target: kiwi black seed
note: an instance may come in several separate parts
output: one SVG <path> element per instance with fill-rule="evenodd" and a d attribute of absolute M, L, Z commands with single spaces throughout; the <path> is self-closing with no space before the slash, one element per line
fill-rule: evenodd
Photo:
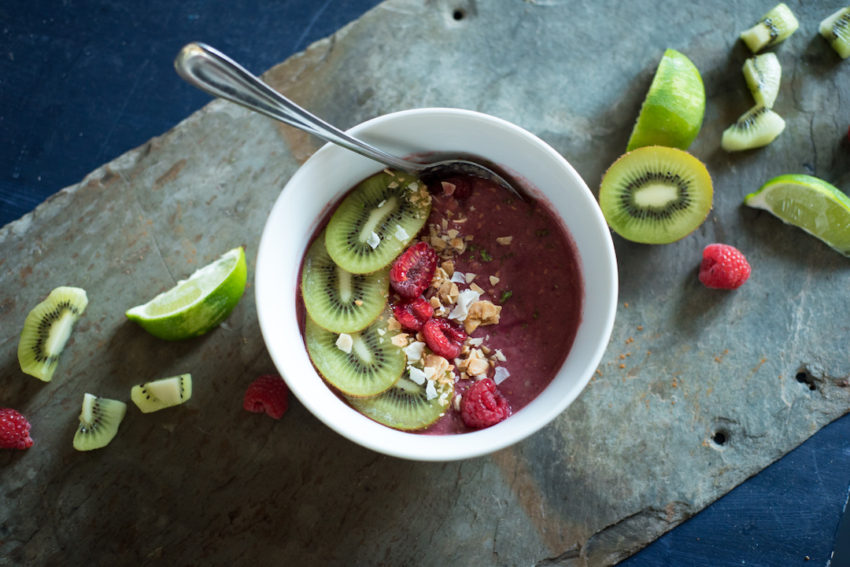
<path fill-rule="evenodd" d="M 399 171 L 385 170 L 361 182 L 340 203 L 329 220 L 325 233 L 326 250 L 334 262 L 348 272 L 361 274 L 374 272 L 388 266 L 407 246 L 424 226 L 430 212 L 431 198 L 425 184 L 415 177 Z"/>
<path fill-rule="evenodd" d="M 81 413 L 79 417 L 79 424 L 73 440 L 73 447 L 79 451 L 86 451 L 101 448 L 110 443 L 117 433 L 119 425 L 126 413 L 126 404 L 117 400 L 99 397 L 86 392 L 83 400 Z"/>
<path fill-rule="evenodd" d="M 74 325 L 85 310 L 88 303 L 86 292 L 80 288 L 63 286 L 52 290 L 45 300 L 34 307 L 25 319 L 18 346 L 18 358 L 22 371 L 45 381 L 51 380 L 58 364 L 59 358 L 71 334 Z"/>
<path fill-rule="evenodd" d="M 745 113 L 733 124 L 722 133 L 721 146 L 724 150 L 731 152 L 756 148 L 764 146 L 772 142 L 785 129 L 785 121 L 773 110 L 762 105 L 758 104 Z"/>
<path fill-rule="evenodd" d="M 301 291 L 305 307 L 309 315 L 319 326 L 336 333 L 349 333 L 362 330 L 377 318 L 386 306 L 389 286 L 388 267 L 369 274 L 353 274 L 337 265 L 326 251 L 324 234 L 321 234 L 311 245 L 306 254 L 302 270 Z"/>
<path fill-rule="evenodd" d="M 604 174 L 599 192 L 600 207 L 610 227 L 621 236 L 635 242 L 651 244 L 664 244 L 678 240 L 691 233 L 704 221 L 712 206 L 713 190 L 711 179 L 704 165 L 689 153 L 680 149 L 658 146 L 647 146 L 629 152 L 619 158 Z"/>
<path fill-rule="evenodd" d="M 188 400 L 192 394 L 192 381 L 191 374 L 185 374 L 161 379 L 134 386 L 131 390 L 131 399 L 144 414 L 181 404 Z"/>
<path fill-rule="evenodd" d="M 345 395 L 359 397 L 374 396 L 388 389 L 398 381 L 404 371 L 406 358 L 401 348 L 392 343 L 392 337 L 395 333 L 388 330 L 387 325 L 390 314 L 385 310 L 373 323 L 361 331 L 350 333 L 335 333 L 322 328 L 307 316 L 305 327 L 305 340 L 310 358 L 321 375 L 332 385 Z"/>
<path fill-rule="evenodd" d="M 374 420 L 395 429 L 406 430 L 415 430 L 424 429 L 438 420 L 446 411 L 451 403 L 454 389 L 451 380 L 440 383 L 425 381 L 421 385 L 414 382 L 407 371 L 390 389 L 376 396 L 367 398 L 348 398 L 349 403 L 361 413 Z M 429 382 L 433 389 L 429 395 Z"/>
<path fill-rule="evenodd" d="M 832 47 L 839 55 L 843 59 L 850 57 L 850 6 L 840 9 L 826 18 L 820 23 L 819 30 L 820 34 L 829 42 Z"/>

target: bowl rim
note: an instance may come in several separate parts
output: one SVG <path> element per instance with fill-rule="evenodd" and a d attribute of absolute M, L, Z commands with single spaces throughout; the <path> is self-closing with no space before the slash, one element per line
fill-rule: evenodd
<path fill-rule="evenodd" d="M 617 264 L 612 238 L 595 198 L 582 178 L 564 157 L 541 139 L 521 127 L 500 118 L 475 111 L 453 108 L 434 107 L 403 110 L 378 116 L 350 128 L 347 133 L 368 139 L 390 124 L 414 120 L 447 120 L 456 125 L 488 127 L 502 132 L 549 160 L 568 178 L 578 192 L 570 198 L 584 201 L 594 234 L 585 237 L 597 239 L 601 254 L 602 268 L 607 274 L 604 282 L 593 282 L 594 295 L 601 298 L 601 317 L 594 323 L 598 331 L 579 379 L 562 387 L 566 390 L 557 402 L 542 403 L 545 391 L 504 422 L 482 430 L 456 435 L 425 435 L 391 429 L 362 415 L 338 398 L 310 364 L 310 371 L 337 403 L 316 391 L 311 395 L 308 383 L 291 378 L 291 358 L 301 359 L 307 357 L 302 338 L 299 352 L 294 354 L 273 346 L 273 339 L 281 325 L 263 305 L 279 303 L 270 299 L 281 291 L 266 285 L 271 263 L 279 251 L 273 244 L 277 228 L 272 223 L 294 198 L 287 189 L 300 183 L 313 170 L 337 159 L 364 160 L 374 166 L 374 172 L 380 171 L 383 166 L 329 143 L 321 147 L 299 167 L 285 184 L 270 211 L 262 232 L 255 265 L 255 299 L 259 324 L 268 353 L 292 392 L 310 412 L 326 425 L 344 437 L 362 446 L 387 455 L 416 461 L 451 461 L 486 455 L 521 441 L 546 426 L 566 409 L 587 385 L 607 348 L 613 328 L 618 292 Z M 333 203 L 365 175 L 349 184 L 339 182 Z M 582 265 L 584 296 L 582 302 L 584 313 L 588 296 L 587 267 Z M 296 280 L 305 248 L 313 232 L 305 235 L 305 246 L 298 246 Z M 291 334 L 291 323 L 298 327 L 297 319 L 285 324 Z M 565 361 L 552 383 L 564 371 Z M 314 230 L 320 219 L 313 219 L 311 226 Z M 290 299 L 294 309 L 295 291 Z M 586 262 L 579 253 L 581 264 Z M 568 230 L 574 241 L 576 236 Z"/>

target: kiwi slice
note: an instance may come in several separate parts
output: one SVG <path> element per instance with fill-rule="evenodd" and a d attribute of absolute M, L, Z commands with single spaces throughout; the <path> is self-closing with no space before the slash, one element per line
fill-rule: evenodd
<path fill-rule="evenodd" d="M 349 403 L 362 414 L 380 423 L 399 430 L 416 430 L 425 428 L 437 421 L 447 410 L 451 402 L 454 388 L 452 383 L 438 383 L 427 380 L 421 385 L 414 382 L 407 372 L 390 389 L 374 397 L 362 398 L 348 398 Z"/>
<path fill-rule="evenodd" d="M 764 146 L 772 142 L 785 128 L 785 121 L 774 111 L 764 106 L 758 104 L 745 113 L 732 125 L 723 132 L 720 146 L 725 150 L 731 152 L 756 148 Z"/>
<path fill-rule="evenodd" d="M 377 320 L 363 330 L 349 334 L 343 333 L 334 333 L 323 328 L 307 317 L 305 328 L 305 340 L 310 357 L 320 374 L 332 385 L 345 395 L 357 397 L 374 396 L 386 390 L 396 383 L 404 371 L 406 358 L 402 349 L 391 342 L 392 332 L 387 330 L 389 311 L 384 311 Z"/>
<path fill-rule="evenodd" d="M 26 317 L 18 346 L 18 358 L 22 371 L 46 382 L 51 380 L 58 364 L 59 358 L 71 334 L 75 323 L 83 313 L 88 303 L 86 291 L 80 288 L 63 286 L 52 290 L 45 300 L 34 307 Z"/>
<path fill-rule="evenodd" d="M 740 37 L 745 42 L 752 52 L 756 53 L 764 48 L 773 46 L 783 41 L 796 31 L 799 26 L 799 22 L 786 4 L 779 3 L 762 17 L 755 25 L 741 33 Z"/>
<path fill-rule="evenodd" d="M 358 331 L 366 327 L 380 315 L 387 303 L 389 284 L 388 269 L 384 269 L 368 274 L 353 274 L 337 265 L 326 251 L 324 234 L 321 234 L 311 245 L 306 254 L 302 270 L 301 291 L 306 310 L 315 323 L 332 332 L 347 333 Z"/>
<path fill-rule="evenodd" d="M 131 399 L 144 414 L 181 404 L 188 400 L 192 393 L 192 381 L 190 373 L 157 380 L 134 386 L 131 390 Z"/>
<path fill-rule="evenodd" d="M 401 253 L 423 227 L 430 213 L 431 198 L 425 184 L 415 177 L 399 171 L 385 170 L 361 182 L 339 204 L 328 223 L 325 233 L 327 251 L 336 264 L 351 273 L 371 273 L 387 266 Z"/>
<path fill-rule="evenodd" d="M 79 451 L 87 451 L 104 447 L 110 443 L 117 433 L 119 425 L 126 412 L 126 404 L 120 401 L 96 396 L 86 392 L 82 405 L 82 409 L 79 419 L 79 424 L 73 440 L 73 447 Z"/>
<path fill-rule="evenodd" d="M 819 26 L 819 32 L 829 43 L 842 59 L 847 59 L 850 55 L 850 7 L 843 7 L 823 20 Z"/>
<path fill-rule="evenodd" d="M 713 186 L 708 171 L 700 161 L 687 152 L 676 148 L 656 146 L 646 146 L 625 154 L 612 164 L 603 176 L 599 192 L 600 207 L 610 227 L 621 236 L 635 242 L 651 244 L 664 244 L 679 240 L 693 231 L 704 221 L 712 206 Z"/>
<path fill-rule="evenodd" d="M 767 108 L 772 108 L 778 93 L 781 76 L 781 66 L 775 53 L 768 52 L 753 57 L 746 60 L 743 67 L 743 73 L 749 89 L 753 96 L 756 103 Z"/>

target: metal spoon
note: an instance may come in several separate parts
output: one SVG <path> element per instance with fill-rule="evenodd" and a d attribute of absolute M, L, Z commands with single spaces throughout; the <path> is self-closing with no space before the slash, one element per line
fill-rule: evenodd
<path fill-rule="evenodd" d="M 214 96 L 225 99 L 312 134 L 318 137 L 386 165 L 418 176 L 426 182 L 459 174 L 475 176 L 494 181 L 521 199 L 523 195 L 514 186 L 493 170 L 478 163 L 462 159 L 450 159 L 427 163 L 419 163 L 392 155 L 349 135 L 302 108 L 275 90 L 218 50 L 201 43 L 190 43 L 182 48 L 175 60 L 175 67 L 179 75 L 189 83 Z"/>

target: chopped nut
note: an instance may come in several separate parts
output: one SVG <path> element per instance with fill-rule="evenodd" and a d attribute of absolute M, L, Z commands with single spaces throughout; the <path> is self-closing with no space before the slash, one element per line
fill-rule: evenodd
<path fill-rule="evenodd" d="M 449 279 L 454 274 L 454 263 L 450 260 L 446 260 L 441 264 L 441 268 Z"/>
<path fill-rule="evenodd" d="M 456 237 L 451 239 L 449 243 L 453 249 L 455 249 L 458 253 L 462 253 L 465 251 L 466 245 L 465 241 L 460 238 Z"/>
<path fill-rule="evenodd" d="M 404 333 L 398 333 L 392 337 L 391 341 L 393 345 L 400 347 L 406 347 L 408 344 L 408 334 Z"/>
<path fill-rule="evenodd" d="M 468 288 L 480 294 L 484 294 L 485 293 L 483 289 L 475 283 L 472 283 Z"/>
<path fill-rule="evenodd" d="M 401 330 L 401 326 L 399 322 L 393 317 L 390 317 L 387 322 L 387 330 L 392 331 L 396 331 Z"/>
<path fill-rule="evenodd" d="M 506 246 L 511 244 L 513 236 L 505 236 L 503 237 L 497 237 L 495 241 L 501 245 L 505 245 Z"/>
<path fill-rule="evenodd" d="M 363 305 L 363 301 L 360 299 L 356 299 L 354 303 L 358 306 L 362 306 Z"/>
<path fill-rule="evenodd" d="M 465 331 L 470 334 L 481 325 L 498 324 L 500 319 L 501 306 L 497 306 L 487 300 L 473 302 L 469 307 L 467 316 L 464 322 Z"/>
<path fill-rule="evenodd" d="M 454 305 L 456 302 L 459 295 L 459 290 L 458 285 L 450 281 L 446 280 L 441 285 L 437 292 L 437 296 L 443 305 Z"/>
<path fill-rule="evenodd" d="M 444 194 L 448 196 L 452 196 L 456 188 L 456 185 L 446 181 L 442 181 L 441 186 Z"/>
<path fill-rule="evenodd" d="M 471 272 L 467 272 L 465 275 L 465 280 L 467 284 L 470 284 L 477 276 L 477 274 Z"/>
<path fill-rule="evenodd" d="M 431 306 L 436 310 L 442 308 L 442 305 L 439 298 L 436 296 L 432 296 L 429 301 Z"/>
<path fill-rule="evenodd" d="M 494 286 L 500 281 L 500 278 L 492 275 L 488 277 L 491 285 Z"/>
<path fill-rule="evenodd" d="M 430 239 L 430 243 L 433 248 L 438 252 L 445 250 L 447 247 L 447 243 L 438 236 L 432 236 Z"/>
<path fill-rule="evenodd" d="M 447 237 L 448 235 L 449 239 L 453 239 L 457 237 L 459 235 L 459 231 L 456 229 L 449 229 L 447 232 Z"/>

